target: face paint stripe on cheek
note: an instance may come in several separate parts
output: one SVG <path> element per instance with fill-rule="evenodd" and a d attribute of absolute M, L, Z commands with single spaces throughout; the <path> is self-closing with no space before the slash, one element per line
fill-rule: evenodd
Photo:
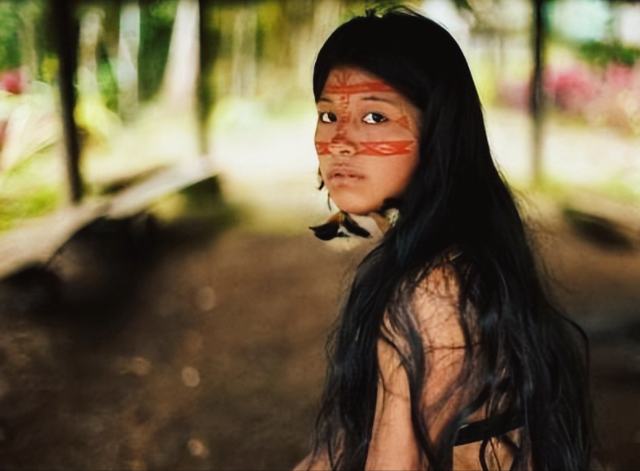
<path fill-rule="evenodd" d="M 317 154 L 320 155 L 327 155 L 331 154 L 329 149 L 330 143 L 328 142 L 315 142 L 315 146 Z"/>
<path fill-rule="evenodd" d="M 414 149 L 415 141 L 377 141 L 373 142 L 360 142 L 358 146 L 361 146 L 354 155 L 383 156 L 403 155 L 412 153 Z M 318 155 L 331 155 L 330 147 L 333 142 L 323 142 L 319 141 L 315 143 L 316 150 Z"/>
<path fill-rule="evenodd" d="M 384 156 L 401 155 L 413 153 L 413 146 L 416 141 L 377 141 L 375 142 L 360 142 L 362 148 L 357 154 L 361 155 Z"/>

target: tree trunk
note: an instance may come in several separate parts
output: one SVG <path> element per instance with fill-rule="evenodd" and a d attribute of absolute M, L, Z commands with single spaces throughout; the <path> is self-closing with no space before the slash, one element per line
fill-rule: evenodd
<path fill-rule="evenodd" d="M 197 84 L 199 54 L 199 43 L 198 39 L 199 23 L 198 0 L 179 0 L 173 27 L 167 62 L 163 79 L 162 90 L 163 98 L 172 109 L 179 112 L 194 112 Z"/>
<path fill-rule="evenodd" d="M 71 203 L 77 204 L 81 200 L 83 191 L 81 178 L 79 170 L 80 148 L 74 114 L 76 99 L 76 93 L 73 83 L 75 73 L 77 69 L 77 54 L 79 34 L 79 27 L 74 15 L 74 0 L 58 0 L 50 3 L 51 12 L 50 19 L 59 61 L 59 85 L 61 101 L 67 175 Z"/>

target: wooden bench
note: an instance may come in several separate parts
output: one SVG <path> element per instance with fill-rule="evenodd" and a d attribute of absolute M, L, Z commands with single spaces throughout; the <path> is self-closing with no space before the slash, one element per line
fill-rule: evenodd
<path fill-rule="evenodd" d="M 153 174 L 148 178 L 111 196 L 87 199 L 78 205 L 68 206 L 59 210 L 53 214 L 27 221 L 19 227 L 0 235 L 0 280 L 10 276 L 29 266 L 44 265 L 80 230 L 100 218 L 117 219 L 126 218 L 143 212 L 162 198 L 217 175 L 207 158 L 202 157 L 166 169 Z"/>

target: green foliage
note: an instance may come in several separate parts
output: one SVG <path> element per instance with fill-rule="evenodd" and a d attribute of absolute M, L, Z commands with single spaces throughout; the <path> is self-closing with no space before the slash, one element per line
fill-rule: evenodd
<path fill-rule="evenodd" d="M 640 48 L 629 46 L 625 46 L 617 42 L 610 42 L 590 41 L 579 45 L 578 52 L 581 58 L 587 62 L 598 67 L 604 68 L 611 62 L 619 63 L 630 66 L 634 65 L 640 57 Z"/>
<path fill-rule="evenodd" d="M 14 2 L 0 1 L 0 71 L 19 67 L 21 62 L 21 56 L 19 36 L 20 20 L 18 15 L 16 3 Z"/>
<path fill-rule="evenodd" d="M 156 94 L 160 87 L 167 60 L 173 24 L 177 8 L 177 0 L 157 0 L 159 1 L 141 3 L 140 10 L 140 25 L 141 33 L 138 68 L 139 80 L 139 96 L 141 100 L 148 100 Z"/>
<path fill-rule="evenodd" d="M 535 195 L 539 201 L 541 196 L 549 201 L 559 202 L 564 205 L 569 201 L 573 200 L 581 194 L 593 194 L 617 203 L 633 205 L 637 206 L 640 202 L 640 192 L 636 185 L 631 181 L 627 181 L 616 177 L 612 177 L 599 182 L 592 182 L 587 185 L 585 184 L 573 183 L 557 177 L 545 175 L 542 180 L 536 183 L 532 183 L 528 181 L 518 181 L 510 180 L 509 184 L 520 192 Z"/>
<path fill-rule="evenodd" d="M 118 107 L 118 84 L 110 62 L 109 62 L 108 57 L 105 56 L 103 60 L 98 63 L 97 75 L 100 92 L 106 106 L 110 110 L 117 113 Z"/>
<path fill-rule="evenodd" d="M 44 18 L 44 1 L 40 0 L 5 1 L 0 0 L 0 71 L 13 69 L 27 65 L 34 76 L 38 76 L 39 58 L 46 43 L 45 30 L 42 26 Z"/>
<path fill-rule="evenodd" d="M 40 74 L 42 81 L 48 84 L 53 84 L 56 80 L 59 67 L 59 61 L 56 55 L 49 53 L 44 56 L 44 57 L 40 65 Z"/>
<path fill-rule="evenodd" d="M 59 178 L 59 165 L 57 152 L 45 151 L 23 161 L 0 174 L 0 231 L 10 229 L 23 219 L 41 216 L 51 212 L 60 206 L 63 201 L 62 183 Z"/>
<path fill-rule="evenodd" d="M 31 191 L 20 194 L 18 198 L 14 195 L 6 195 L 0 194 L 0 231 L 7 230 L 15 226 L 17 222 L 23 219 L 28 218 L 46 215 L 56 209 L 61 204 L 61 196 L 60 191 L 56 187 L 49 185 L 45 185 L 35 188 Z"/>

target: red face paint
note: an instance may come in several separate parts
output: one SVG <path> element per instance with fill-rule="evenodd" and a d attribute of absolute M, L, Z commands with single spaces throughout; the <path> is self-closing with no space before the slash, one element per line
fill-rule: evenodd
<path fill-rule="evenodd" d="M 400 155 L 404 155 L 413 152 L 414 148 L 415 140 L 408 140 L 404 141 L 382 141 L 360 142 L 358 144 L 358 148 L 353 155 L 383 156 Z M 315 143 L 317 154 L 320 155 L 331 155 L 330 147 L 333 142 L 317 142 Z"/>
<path fill-rule="evenodd" d="M 350 123 L 352 116 L 351 107 L 353 95 L 368 94 L 383 93 L 397 93 L 392 87 L 380 80 L 362 80 L 361 74 L 355 73 L 353 69 L 332 71 L 323 90 L 323 96 L 335 95 L 333 99 L 334 113 L 337 119 L 334 134 L 329 142 L 318 141 L 316 147 L 319 155 L 331 155 L 330 144 L 336 144 L 347 140 L 347 127 Z M 411 145 L 414 141 L 405 140 L 391 141 L 382 138 L 379 142 L 367 140 L 358 142 L 356 151 L 353 155 L 368 155 L 381 156 L 399 154 L 406 154 L 412 152 Z M 412 132 L 412 124 L 408 116 L 404 114 L 394 120 L 400 127 Z"/>
<path fill-rule="evenodd" d="M 354 78 L 355 74 L 348 70 L 341 70 L 332 75 L 327 82 L 323 91 L 326 94 L 340 94 L 349 95 L 359 93 L 382 92 L 389 91 L 393 91 L 394 89 L 385 83 L 378 80 L 366 81 L 362 81 L 354 83 L 348 83 L 355 81 Z"/>
<path fill-rule="evenodd" d="M 369 82 L 365 83 L 359 83 L 347 85 L 338 85 L 328 86 L 324 89 L 326 93 L 335 94 L 348 94 L 348 95 L 360 93 L 392 91 L 392 88 L 382 82 Z"/>
<path fill-rule="evenodd" d="M 358 154 L 363 155 L 382 156 L 399 155 L 404 155 L 413 152 L 413 145 L 415 141 L 410 140 L 408 141 L 388 141 L 366 142 L 360 142 L 363 148 L 357 152 Z"/>
<path fill-rule="evenodd" d="M 342 210 L 356 214 L 364 214 L 379 209 L 385 200 L 401 196 L 419 160 L 418 151 L 418 135 L 420 112 L 414 105 L 395 89 L 371 74 L 359 69 L 345 67 L 332 70 L 328 78 L 317 106 L 322 118 L 329 116 L 331 120 L 320 119 L 317 124 L 315 145 L 320 165 L 320 173 L 334 203 Z M 374 114 L 380 115 L 384 119 L 378 119 Z"/>
<path fill-rule="evenodd" d="M 336 133 L 331 142 L 335 142 L 346 138 L 346 124 L 351 120 L 351 115 L 349 111 L 350 94 L 344 94 L 339 96 L 338 100 L 337 105 L 339 111 L 337 115 L 337 120 Z"/>
<path fill-rule="evenodd" d="M 396 120 L 396 124 L 397 123 L 404 128 L 410 130 L 411 132 L 412 128 L 412 124 L 409 119 L 408 116 L 404 115 L 402 117 Z"/>
<path fill-rule="evenodd" d="M 318 155 L 330 155 L 330 149 L 329 151 L 330 142 L 320 142 L 316 141 L 315 144 L 316 151 Z"/>

